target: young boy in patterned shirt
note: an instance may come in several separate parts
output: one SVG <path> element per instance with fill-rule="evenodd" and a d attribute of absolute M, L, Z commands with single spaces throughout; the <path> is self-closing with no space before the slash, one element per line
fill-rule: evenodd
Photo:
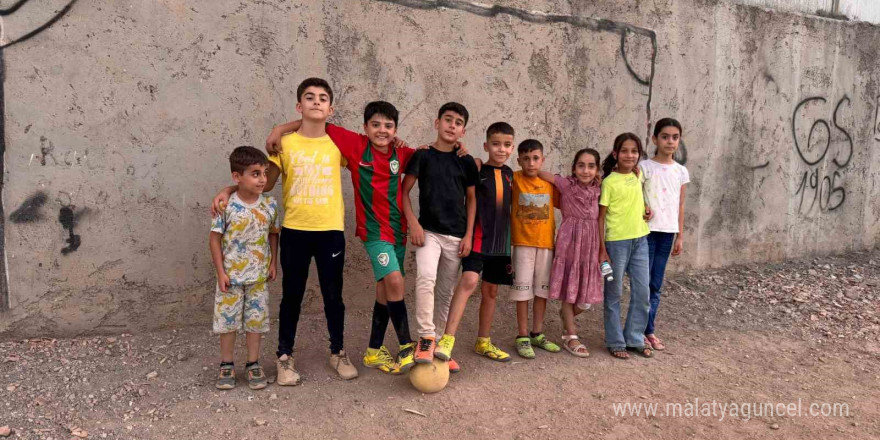
<path fill-rule="evenodd" d="M 269 319 L 267 311 L 268 290 L 265 283 L 275 279 L 280 228 L 278 216 L 278 206 L 275 199 L 262 193 L 267 181 L 268 158 L 259 150 L 248 146 L 242 146 L 235 149 L 229 157 L 233 180 L 239 185 L 237 191 L 232 194 L 224 210 L 213 219 L 210 235 L 210 249 L 218 280 L 214 310 L 213 331 L 220 335 L 221 363 L 216 388 L 226 390 L 236 385 L 233 357 L 236 332 L 242 328 L 245 332 L 248 352 L 246 368 L 249 389 L 264 389 L 267 384 L 266 376 L 259 363 L 261 336 L 269 330 Z"/>

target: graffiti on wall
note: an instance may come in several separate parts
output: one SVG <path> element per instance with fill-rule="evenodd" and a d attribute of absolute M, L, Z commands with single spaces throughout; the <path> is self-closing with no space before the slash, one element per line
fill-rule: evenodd
<path fill-rule="evenodd" d="M 854 143 L 851 133 L 852 129 L 844 127 L 841 122 L 842 112 L 852 107 L 850 98 L 845 94 L 831 107 L 827 98 L 822 96 L 809 97 L 799 102 L 795 107 L 792 117 L 792 130 L 794 141 L 794 146 L 799 158 L 808 168 L 800 174 L 799 181 L 795 194 L 798 199 L 798 212 L 807 216 L 817 208 L 820 212 L 833 211 L 843 206 L 846 200 L 846 189 L 844 179 L 847 169 L 851 163 L 854 151 Z M 827 117 L 814 117 L 810 125 L 810 118 L 804 115 L 814 108 L 830 112 Z"/>
<path fill-rule="evenodd" d="M 6 147 L 5 140 L 5 110 L 4 106 L 5 98 L 4 92 L 5 76 L 4 51 L 15 45 L 29 40 L 49 28 L 68 14 L 78 0 L 70 0 L 66 5 L 56 11 L 44 22 L 31 30 L 13 38 L 8 41 L 0 41 L 0 176 L 5 174 L 5 165 L 4 161 Z M 5 242 L 5 215 L 2 209 L 3 183 L 0 179 L 0 311 L 9 310 L 9 296 L 6 269 L 6 252 L 2 247 Z M 31 0 L 18 0 L 4 8 L 0 8 L 0 19 L 9 19 Z M 20 212 L 16 210 L 13 214 L 19 212 L 18 216 L 10 219 L 14 222 L 26 221 L 28 210 Z M 3 24 L 0 20 L 0 35 L 4 35 Z M 27 209 L 35 209 L 33 205 Z M 40 206 L 45 203 L 44 199 Z"/>
<path fill-rule="evenodd" d="M 873 133 L 875 141 L 880 141 L 880 95 L 877 95 L 875 102 L 875 112 L 873 124 L 873 129 L 874 127 Z"/>

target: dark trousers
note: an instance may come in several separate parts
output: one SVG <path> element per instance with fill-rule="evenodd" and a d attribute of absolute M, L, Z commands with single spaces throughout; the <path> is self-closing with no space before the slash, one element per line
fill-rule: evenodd
<path fill-rule="evenodd" d="M 649 272 L 650 276 L 649 289 L 650 293 L 649 300 L 650 306 L 647 326 L 644 334 L 649 335 L 654 333 L 654 322 L 660 302 L 661 290 L 667 264 L 676 234 L 672 233 L 658 232 L 653 231 L 648 235 L 649 259 Z"/>
<path fill-rule="evenodd" d="M 292 355 L 299 318 L 311 261 L 314 256 L 318 272 L 319 281 L 330 340 L 330 352 L 336 354 L 343 349 L 343 341 L 345 308 L 342 296 L 344 259 L 345 255 L 345 239 L 342 231 L 306 231 L 283 228 L 280 237 L 280 258 L 282 273 L 283 296 L 280 306 L 279 338 L 277 356 Z"/>

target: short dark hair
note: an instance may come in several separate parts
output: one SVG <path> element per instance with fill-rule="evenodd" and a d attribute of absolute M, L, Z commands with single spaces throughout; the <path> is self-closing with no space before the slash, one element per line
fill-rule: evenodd
<path fill-rule="evenodd" d="M 490 125 L 487 129 L 486 134 L 486 138 L 489 139 L 492 135 L 497 134 L 503 134 L 507 135 L 514 136 L 514 130 L 512 126 L 505 122 L 497 122 Z"/>
<path fill-rule="evenodd" d="M 469 118 L 469 114 L 467 110 L 463 105 L 456 102 L 449 102 L 440 107 L 437 118 L 440 119 L 448 110 L 457 114 L 463 117 L 464 121 L 464 125 L 466 126 Z"/>
<path fill-rule="evenodd" d="M 248 167 L 255 164 L 264 165 L 268 165 L 268 158 L 263 152 L 256 148 L 251 146 L 239 146 L 233 150 L 229 158 L 231 171 L 241 174 L 245 172 Z"/>
<path fill-rule="evenodd" d="M 367 104 L 364 111 L 364 121 L 365 125 L 374 115 L 382 115 L 392 120 L 397 127 L 399 114 L 397 109 L 390 103 L 383 101 L 374 101 Z"/>
<path fill-rule="evenodd" d="M 538 150 L 543 153 L 544 149 L 542 144 L 538 141 L 534 139 L 527 139 L 523 141 L 518 145 L 517 151 L 519 155 L 531 152 L 531 151 Z"/>
<path fill-rule="evenodd" d="M 330 104 L 334 103 L 333 102 L 333 93 L 331 88 L 328 82 L 324 79 L 315 77 L 310 77 L 301 82 L 297 89 L 297 102 L 301 101 L 306 89 L 310 87 L 317 87 L 322 88 L 326 91 L 329 96 Z"/>

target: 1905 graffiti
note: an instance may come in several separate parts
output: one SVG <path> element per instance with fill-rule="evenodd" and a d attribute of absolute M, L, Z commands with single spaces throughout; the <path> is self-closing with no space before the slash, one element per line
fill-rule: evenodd
<path fill-rule="evenodd" d="M 814 121 L 806 134 L 806 144 L 802 144 L 799 138 L 799 133 L 798 116 L 801 111 L 811 104 L 823 104 L 827 102 L 826 97 L 817 96 L 804 99 L 796 105 L 792 117 L 792 130 L 795 149 L 799 157 L 809 168 L 801 174 L 795 195 L 799 196 L 798 213 L 809 214 L 817 204 L 821 211 L 833 211 L 841 207 L 846 200 L 846 189 L 844 185 L 844 173 L 852 160 L 854 152 L 854 142 L 849 130 L 841 125 L 840 114 L 844 104 L 851 108 L 851 99 L 845 94 L 836 104 L 830 116 L 830 124 L 827 119 L 819 118 Z M 833 157 L 829 156 L 832 145 L 833 134 L 832 130 L 844 140 L 838 142 L 841 146 Z M 814 136 L 821 135 L 824 130 L 826 137 L 825 142 L 814 148 Z M 833 170 L 829 170 L 821 165 L 829 157 Z M 810 200 L 809 207 L 804 211 L 804 200 Z"/>

